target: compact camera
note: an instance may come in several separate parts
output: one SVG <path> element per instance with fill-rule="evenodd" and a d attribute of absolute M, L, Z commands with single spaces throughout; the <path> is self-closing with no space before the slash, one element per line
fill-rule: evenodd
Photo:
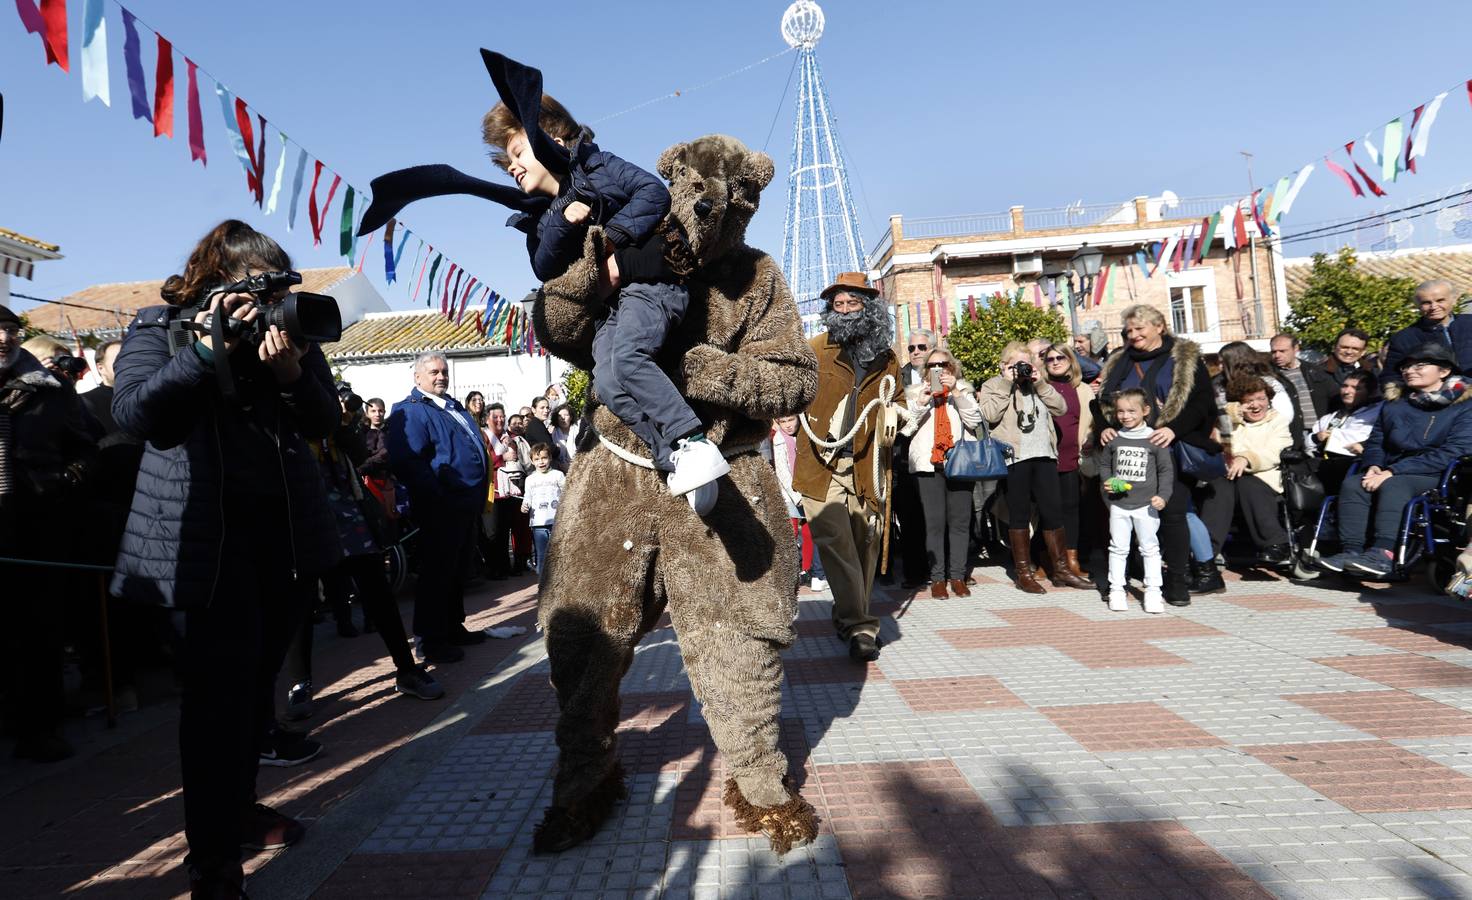
<path fill-rule="evenodd" d="M 1010 367 L 1014 375 L 1014 380 L 1018 382 L 1028 382 L 1033 380 L 1035 376 L 1035 368 L 1028 361 L 1018 361 Z"/>

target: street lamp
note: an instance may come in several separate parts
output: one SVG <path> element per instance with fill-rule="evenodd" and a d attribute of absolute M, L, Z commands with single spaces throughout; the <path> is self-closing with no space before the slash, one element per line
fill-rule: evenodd
<path fill-rule="evenodd" d="M 1077 252 L 1070 259 L 1071 269 L 1079 278 L 1079 288 L 1070 307 L 1072 331 L 1076 336 L 1079 332 L 1078 305 L 1092 288 L 1094 280 L 1100 271 L 1104 253 L 1084 242 Z"/>

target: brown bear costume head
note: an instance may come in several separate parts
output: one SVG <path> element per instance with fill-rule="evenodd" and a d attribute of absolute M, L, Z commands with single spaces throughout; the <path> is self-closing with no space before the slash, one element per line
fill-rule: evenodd
<path fill-rule="evenodd" d="M 770 183 L 774 174 L 773 162 L 766 154 L 751 151 L 736 139 L 722 135 L 708 135 L 687 143 L 676 144 L 662 153 L 657 164 L 658 174 L 670 183 L 672 204 L 669 217 L 682 228 L 698 268 L 726 256 L 732 249 L 744 244 L 746 228 L 759 205 L 761 191 Z"/>

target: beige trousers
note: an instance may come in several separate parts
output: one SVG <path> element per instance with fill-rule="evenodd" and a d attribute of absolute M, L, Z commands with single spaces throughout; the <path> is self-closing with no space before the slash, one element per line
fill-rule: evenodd
<path fill-rule="evenodd" d="M 833 620 L 840 637 L 846 641 L 856 634 L 878 635 L 879 620 L 870 613 L 870 599 L 881 547 L 879 518 L 861 504 L 855 489 L 852 458 L 844 457 L 835 461 L 836 469 L 823 499 L 803 497 L 804 511 L 834 597 Z"/>

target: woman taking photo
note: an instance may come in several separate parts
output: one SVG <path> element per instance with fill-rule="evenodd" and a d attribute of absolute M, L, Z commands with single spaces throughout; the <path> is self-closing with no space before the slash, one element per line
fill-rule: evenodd
<path fill-rule="evenodd" d="M 928 354 L 921 382 L 906 389 L 912 417 L 903 430 L 909 437 L 908 466 L 916 482 L 926 524 L 926 542 L 930 571 L 930 593 L 935 599 L 949 596 L 948 590 L 958 596 L 970 596 L 966 582 L 972 508 L 972 483 L 948 479 L 943 468 L 947 452 L 962 440 L 976 440 L 971 433 L 982 419 L 970 384 L 958 378 L 958 367 L 948 351 L 936 350 Z"/>
<path fill-rule="evenodd" d="M 309 439 L 329 436 L 342 415 L 326 360 L 316 344 L 299 345 L 274 326 L 259 336 L 253 326 L 264 305 L 281 301 L 286 295 L 221 294 L 217 289 L 258 273 L 291 270 L 291 260 L 276 242 L 233 219 L 218 225 L 197 244 L 180 274 L 166 279 L 160 294 L 169 305 L 141 310 L 115 363 L 114 415 L 120 428 L 147 441 L 111 590 L 121 597 L 183 610 L 182 692 L 179 731 L 183 797 L 191 890 L 198 896 L 241 896 L 240 848 L 281 848 L 297 841 L 304 826 L 254 801 L 254 785 L 264 739 L 274 720 L 273 687 L 293 628 L 308 611 L 317 578 L 342 557 L 336 529 Z M 244 336 L 227 336 L 217 344 L 206 327 L 192 344 L 170 353 L 170 323 L 194 304 L 209 304 L 192 321 L 203 326 L 211 314 L 252 324 Z M 228 354 L 235 396 L 227 399 L 217 378 L 217 361 Z"/>
<path fill-rule="evenodd" d="M 1080 537 L 1080 505 L 1083 494 L 1082 478 L 1090 476 L 1083 470 L 1093 468 L 1084 457 L 1083 450 L 1092 440 L 1094 391 L 1084 382 L 1079 361 L 1074 350 L 1065 343 L 1048 344 L 1040 353 L 1048 381 L 1065 401 L 1066 413 L 1053 416 L 1058 438 L 1057 466 L 1065 542 L 1065 564 L 1070 573 L 1080 578 L 1088 579 L 1088 573 L 1082 568 L 1079 555 Z"/>
<path fill-rule="evenodd" d="M 1050 579 L 1055 587 L 1090 589 L 1095 585 L 1067 570 L 1057 464 L 1058 436 L 1052 417 L 1068 412 L 1064 399 L 1049 380 L 1041 377 L 1025 344 L 1013 341 L 1003 348 L 1000 373 L 983 384 L 978 398 L 982 417 L 993 427 L 992 436 L 1013 448 L 1004 485 L 1008 513 L 1009 541 L 1015 570 L 1014 580 L 1018 589 L 1035 594 L 1047 592 L 1035 578 L 1030 549 L 1030 527 L 1035 510 L 1048 554 Z"/>
<path fill-rule="evenodd" d="M 1446 468 L 1463 456 L 1472 455 L 1472 405 L 1466 402 L 1472 395 L 1472 384 L 1460 376 L 1453 350 L 1441 343 L 1427 343 L 1400 361 L 1402 384 L 1392 382 L 1385 386 L 1385 400 L 1376 426 L 1365 443 L 1359 472 L 1345 479 L 1339 494 L 1338 515 L 1343 552 L 1319 561 L 1320 568 L 1353 576 L 1385 577 L 1393 571 L 1393 554 L 1406 504 L 1420 493 L 1436 489 Z"/>
<path fill-rule="evenodd" d="M 1125 388 L 1140 388 L 1153 400 L 1147 422 L 1153 430 L 1150 441 L 1154 446 L 1169 447 L 1181 441 L 1203 454 L 1219 454 L 1223 448 L 1210 435 L 1217 418 L 1217 406 L 1209 374 L 1196 343 L 1170 335 L 1163 315 L 1154 307 L 1142 304 L 1127 308 L 1121 318 L 1126 345 L 1111 355 L 1105 365 L 1096 417 L 1113 423 L 1113 396 Z M 1176 452 L 1176 484 L 1162 513 L 1160 529 L 1162 556 L 1167 569 L 1164 594 L 1167 604 L 1189 606 L 1190 535 L 1185 521 L 1191 491 L 1196 485 L 1194 478 L 1180 470 L 1183 452 Z M 1108 426 L 1100 434 L 1100 445 L 1107 446 L 1118 433 Z"/>

